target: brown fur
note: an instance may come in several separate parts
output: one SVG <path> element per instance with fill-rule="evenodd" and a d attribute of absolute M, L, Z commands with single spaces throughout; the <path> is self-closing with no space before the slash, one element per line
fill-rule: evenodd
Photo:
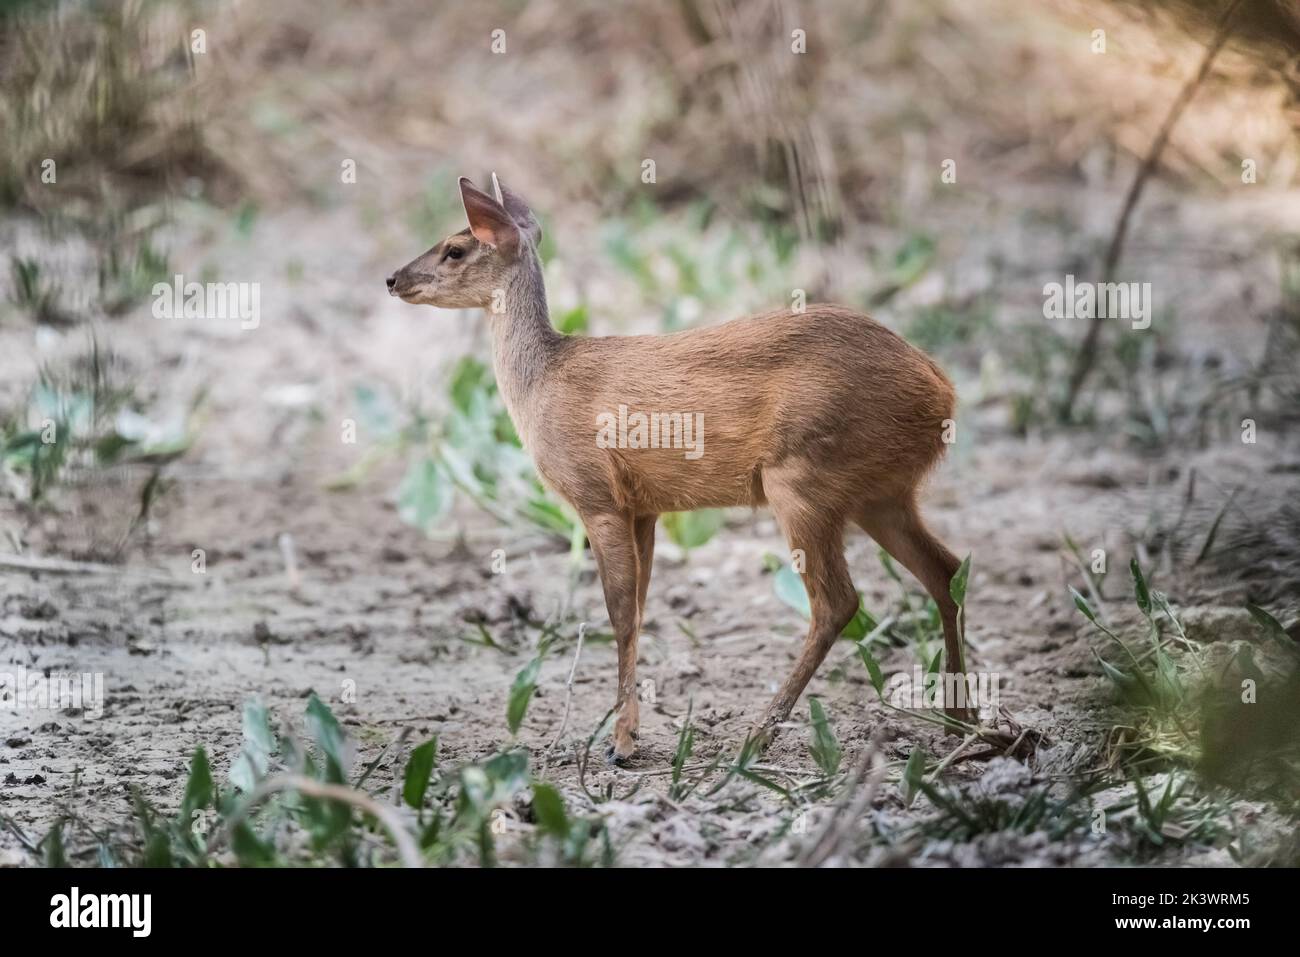
<path fill-rule="evenodd" d="M 576 509 L 588 532 L 620 654 L 612 757 L 621 761 L 633 753 L 638 720 L 636 685 L 637 640 L 651 569 L 655 520 L 660 513 L 711 507 L 770 505 L 792 549 L 803 551 L 812 619 L 801 657 L 757 728 L 766 739 L 784 719 L 859 604 L 843 555 L 843 524 L 853 520 L 918 578 L 938 603 L 943 621 L 948 671 L 964 671 L 954 603 L 947 590 L 958 560 L 923 526 L 916 507 L 916 488 L 943 453 L 943 423 L 954 415 L 955 395 L 949 380 L 930 358 L 872 319 L 835 305 L 813 305 L 802 314 L 775 312 L 666 336 L 565 337 L 551 327 L 536 246 L 541 232 L 526 203 L 505 189 L 494 199 L 461 179 L 462 194 L 471 228 L 448 238 L 389 278 L 389 290 L 409 302 L 455 307 L 489 307 L 496 378 L 512 418 L 544 481 Z M 680 448 L 599 448 L 598 416 L 616 413 L 621 404 L 631 412 L 703 414 L 704 454 L 689 460 Z"/>

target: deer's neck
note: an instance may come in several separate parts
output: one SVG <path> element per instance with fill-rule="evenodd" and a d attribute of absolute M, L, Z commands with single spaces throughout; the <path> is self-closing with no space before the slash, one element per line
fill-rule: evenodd
<path fill-rule="evenodd" d="M 493 348 L 494 373 L 503 399 L 521 437 L 527 441 L 532 400 L 563 337 L 551 326 L 540 263 L 535 256 L 528 255 L 520 269 L 515 270 L 504 292 L 503 309 L 499 312 L 489 311 Z"/>

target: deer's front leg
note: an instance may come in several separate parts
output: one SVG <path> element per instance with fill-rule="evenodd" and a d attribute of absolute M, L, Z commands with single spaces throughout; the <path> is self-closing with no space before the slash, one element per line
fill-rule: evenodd
<path fill-rule="evenodd" d="M 637 641 L 640 622 L 638 581 L 640 573 L 637 542 L 632 515 L 621 513 L 604 513 L 583 518 L 602 583 L 607 609 L 617 644 L 618 656 L 618 685 L 615 705 L 616 717 L 609 759 L 620 764 L 635 752 L 634 737 L 639 725 L 639 706 L 636 681 Z"/>

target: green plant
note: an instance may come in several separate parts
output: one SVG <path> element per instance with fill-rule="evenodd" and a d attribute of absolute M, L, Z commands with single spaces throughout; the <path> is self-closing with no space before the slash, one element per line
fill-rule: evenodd
<path fill-rule="evenodd" d="M 694 789 L 683 780 L 684 769 L 694 750 L 695 729 L 692 723 L 693 699 L 688 704 L 687 712 L 683 720 L 672 760 L 671 779 L 669 794 L 672 800 L 681 801 Z"/>
<path fill-rule="evenodd" d="M 10 259 L 11 275 L 11 301 L 19 308 L 27 312 L 39 323 L 60 324 L 67 319 L 60 306 L 60 287 L 56 280 L 43 273 L 40 262 L 35 259 L 13 255 Z"/>
<path fill-rule="evenodd" d="M 917 777 L 912 786 L 929 800 L 937 812 L 916 825 L 915 831 L 927 839 L 968 842 L 982 835 L 1003 832 L 1026 834 L 1044 830 L 1052 841 L 1059 841 L 1086 828 L 1090 820 L 1085 806 L 1075 794 L 1065 798 L 1054 798 L 1046 787 L 1036 786 L 1026 794 L 988 794 L 977 788 L 968 788 L 962 793 Z"/>
<path fill-rule="evenodd" d="M 936 245 L 933 239 L 927 235 L 917 233 L 907 237 L 894 253 L 893 257 L 880 268 L 881 276 L 876 288 L 868 297 L 868 308 L 878 308 L 891 300 L 900 292 L 917 282 L 930 268 L 936 253 Z"/>
<path fill-rule="evenodd" d="M 304 715 L 310 743 L 304 744 L 291 734 L 278 732 L 267 709 L 255 701 L 246 702 L 243 713 L 243 745 L 232 766 L 226 788 L 217 783 L 205 748 L 194 751 L 183 796 L 174 815 L 163 814 L 137 790 L 133 793 L 134 834 L 124 840 L 112 839 L 92 828 L 71 808 L 38 845 L 49 866 L 66 866 L 68 833 L 92 838 L 99 846 L 99 864 L 160 867 L 267 866 L 314 866 L 331 861 L 349 866 L 381 866 L 395 858 L 406 866 L 476 862 L 488 866 L 499 859 L 496 820 L 529 793 L 533 829 L 511 849 L 526 861 L 545 860 L 569 866 L 614 863 L 614 851 L 602 821 L 572 815 L 558 789 L 532 778 L 527 752 L 512 749 L 455 769 L 439 769 L 436 739 L 412 749 L 399 785 L 405 814 L 361 789 L 378 759 L 351 785 L 348 780 L 352 762 L 348 738 L 327 704 L 312 694 Z"/>
<path fill-rule="evenodd" d="M 726 511 L 721 509 L 702 509 L 690 512 L 674 512 L 664 514 L 660 521 L 670 540 L 685 551 L 700 547 L 705 544 L 725 525 Z"/>
<path fill-rule="evenodd" d="M 326 483 L 334 491 L 354 487 L 383 457 L 408 455 L 408 468 L 397 489 L 398 513 L 403 520 L 427 533 L 437 530 L 461 495 L 508 526 L 524 521 L 561 538 L 579 552 L 585 539 L 581 525 L 570 509 L 544 488 L 513 427 L 489 368 L 473 357 L 463 357 L 453 369 L 448 390 L 449 408 L 443 420 L 436 421 L 419 409 L 406 409 L 404 417 L 379 391 L 364 387 L 355 390 L 360 423 L 377 441 L 351 469 Z"/>
<path fill-rule="evenodd" d="M 508 696 L 507 717 L 507 724 L 512 736 L 517 733 L 531 699 L 535 692 L 539 673 L 544 654 L 539 653 L 516 675 Z"/>
<path fill-rule="evenodd" d="M 187 409 L 165 413 L 161 421 L 150 417 L 134 385 L 125 381 L 125 366 L 92 335 L 88 349 L 64 364 L 43 366 L 23 408 L 0 428 L 0 467 L 13 479 L 18 480 L 18 493 L 32 501 L 42 500 L 73 469 L 85 470 L 130 464 L 146 464 L 157 468 L 185 453 L 196 435 L 203 394 L 198 392 Z M 160 489 L 156 480 L 147 490 L 150 498 Z"/>
<path fill-rule="evenodd" d="M 819 768 L 828 779 L 838 773 L 842 757 L 842 751 L 819 698 L 813 697 L 809 701 L 810 708 L 811 730 L 810 753 Z"/>
<path fill-rule="evenodd" d="M 1131 733 L 1124 738 L 1124 746 L 1179 760 L 1195 760 L 1197 748 L 1195 729 L 1195 708 L 1181 661 L 1190 662 L 1202 673 L 1205 667 L 1196 649 L 1190 646 L 1164 595 L 1150 588 L 1136 558 L 1130 564 L 1136 605 L 1146 621 L 1145 647 L 1138 648 L 1104 624 L 1088 600 L 1075 589 L 1070 590 L 1076 608 L 1118 648 L 1122 661 L 1113 662 L 1094 650 L 1094 657 L 1137 719 Z M 1179 660 L 1173 656 L 1169 642 L 1161 636 L 1160 615 L 1175 631 L 1185 651 Z"/>
<path fill-rule="evenodd" d="M 113 235 L 109 237 L 99 258 L 98 281 L 101 308 L 109 315 L 116 315 L 147 300 L 156 283 L 171 280 L 172 272 L 167 255 L 155 247 L 147 234 L 132 241 Z"/>
<path fill-rule="evenodd" d="M 1130 564 L 1135 603 L 1146 624 L 1141 642 L 1128 640 L 1101 620 L 1097 610 L 1077 591 L 1070 589 L 1076 608 L 1121 652 L 1118 661 L 1093 653 L 1114 688 L 1125 711 L 1125 721 L 1111 730 L 1112 760 L 1136 776 L 1166 767 L 1196 768 L 1209 781 L 1247 792 L 1294 793 L 1295 782 L 1300 781 L 1300 751 L 1291 732 L 1300 709 L 1300 650 L 1277 620 L 1256 605 L 1247 608 L 1269 642 L 1256 653 L 1254 646 L 1238 644 L 1227 658 L 1213 665 L 1206 651 L 1188 640 L 1165 595 L 1150 586 L 1136 558 Z"/>
<path fill-rule="evenodd" d="M 974 302 L 955 302 L 947 300 L 937 303 L 920 307 L 913 314 L 906 325 L 906 336 L 911 342 L 928 352 L 938 353 L 955 346 L 967 345 L 986 335 L 995 328 L 992 315 L 991 298 L 983 297 Z"/>
<path fill-rule="evenodd" d="M 742 296 L 753 296 L 753 305 L 780 300 L 789 301 L 789 269 L 794 249 L 794 236 L 782 227 L 763 226 L 758 236 L 720 221 L 710 221 L 708 206 L 699 203 L 685 212 L 685 227 L 681 215 L 666 215 L 641 197 L 626 220 L 611 220 L 603 229 L 604 251 L 616 269 L 634 281 L 647 307 L 661 311 L 661 326 L 670 331 L 695 325 L 708 308 L 738 309 Z"/>

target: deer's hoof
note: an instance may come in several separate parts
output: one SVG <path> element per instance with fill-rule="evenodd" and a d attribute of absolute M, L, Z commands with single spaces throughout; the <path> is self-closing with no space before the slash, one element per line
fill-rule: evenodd
<path fill-rule="evenodd" d="M 621 743 L 616 742 L 610 744 L 606 751 L 606 761 L 610 766 L 624 767 L 635 753 L 636 748 L 633 740 L 629 739 Z"/>

